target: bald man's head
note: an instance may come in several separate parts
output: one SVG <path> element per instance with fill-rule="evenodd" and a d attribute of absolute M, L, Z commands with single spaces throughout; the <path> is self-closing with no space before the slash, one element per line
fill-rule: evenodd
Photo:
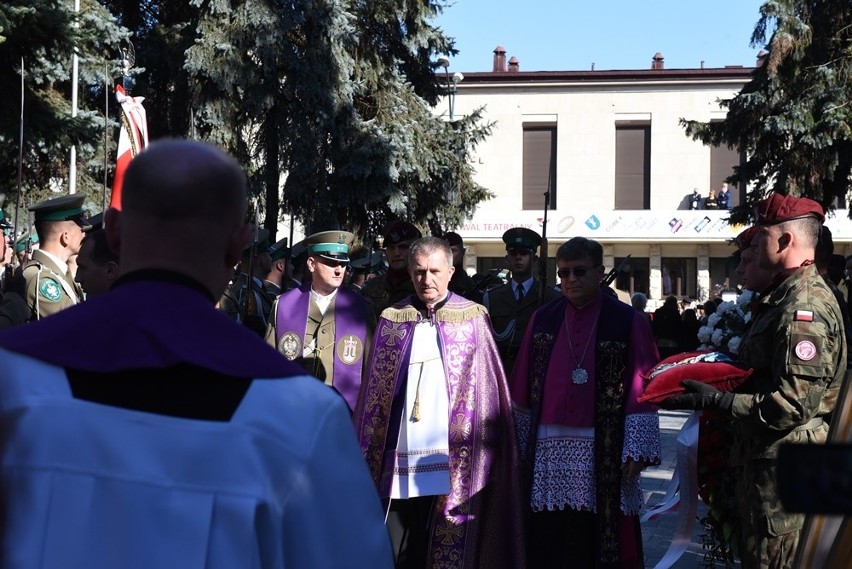
<path fill-rule="evenodd" d="M 156 269 L 182 273 L 203 283 L 215 299 L 222 293 L 250 236 L 250 229 L 245 222 L 247 196 L 245 176 L 236 161 L 217 148 L 201 142 L 171 140 L 154 143 L 132 160 L 125 175 L 121 211 L 110 208 L 105 215 L 105 225 L 110 247 L 121 255 L 120 274 L 147 269 Z"/>
<path fill-rule="evenodd" d="M 170 140 L 154 143 L 132 160 L 125 175 L 122 199 L 122 210 L 131 214 L 137 213 L 156 217 L 164 221 L 173 220 L 201 219 L 212 221 L 222 221 L 235 215 L 240 219 L 244 218 L 246 207 L 246 179 L 238 163 L 232 158 L 214 146 L 194 141 Z"/>

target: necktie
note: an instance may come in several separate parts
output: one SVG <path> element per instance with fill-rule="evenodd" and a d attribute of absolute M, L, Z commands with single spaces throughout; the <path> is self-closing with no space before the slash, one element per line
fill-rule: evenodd
<path fill-rule="evenodd" d="M 524 294 L 524 289 L 523 285 L 519 284 L 518 286 L 517 284 L 517 302 L 520 303 L 523 301 L 525 295 Z"/>

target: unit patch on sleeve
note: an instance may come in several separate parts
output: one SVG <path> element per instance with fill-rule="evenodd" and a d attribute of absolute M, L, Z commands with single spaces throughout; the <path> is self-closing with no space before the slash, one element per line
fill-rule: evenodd
<path fill-rule="evenodd" d="M 798 358 L 804 361 L 810 361 L 817 355 L 817 348 L 813 342 L 806 340 L 801 340 L 795 345 L 794 350 L 795 353 Z"/>
<path fill-rule="evenodd" d="M 59 301 L 62 297 L 62 288 L 60 284 L 53 280 L 48 278 L 39 282 L 38 287 L 39 294 L 48 300 L 54 302 Z"/>

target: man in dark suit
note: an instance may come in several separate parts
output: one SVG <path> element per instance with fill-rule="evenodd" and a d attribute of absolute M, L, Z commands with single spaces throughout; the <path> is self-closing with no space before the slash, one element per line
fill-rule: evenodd
<path fill-rule="evenodd" d="M 537 259 L 536 251 L 541 243 L 542 237 L 534 231 L 526 228 L 516 227 L 506 231 L 502 238 L 506 246 L 506 257 L 507 267 L 511 272 L 511 278 L 508 283 L 490 290 L 484 295 L 483 304 L 488 308 L 502 362 L 507 375 L 511 373 L 526 328 L 532 314 L 538 307 L 560 296 L 560 294 L 549 287 L 544 287 L 544 298 L 540 299 L 539 280 L 533 277 Z"/>

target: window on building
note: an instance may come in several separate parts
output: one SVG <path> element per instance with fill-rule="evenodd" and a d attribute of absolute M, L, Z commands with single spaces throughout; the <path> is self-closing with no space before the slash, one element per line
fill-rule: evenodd
<path fill-rule="evenodd" d="M 650 168 L 651 128 L 650 124 L 644 121 L 616 121 L 615 198 L 614 210 L 644 210 L 650 208 Z"/>
<path fill-rule="evenodd" d="M 711 257 L 709 260 L 709 270 L 710 286 L 711 290 L 707 291 L 707 298 L 712 299 L 721 295 L 723 291 L 736 289 L 740 284 L 740 280 L 739 276 L 736 272 L 736 268 L 738 261 L 730 256 L 726 257 Z"/>
<path fill-rule="evenodd" d="M 740 165 L 744 160 L 744 156 L 736 149 L 723 146 L 710 146 L 710 178 L 708 188 L 703 193 L 706 195 L 708 189 L 713 189 L 718 192 L 723 181 L 734 173 L 734 167 Z M 731 193 L 731 207 L 736 206 L 743 202 L 745 195 L 745 187 L 740 187 L 730 186 L 729 190 Z"/>
<path fill-rule="evenodd" d="M 616 278 L 615 283 L 617 289 L 627 291 L 632 295 L 636 292 L 640 292 L 648 296 L 650 287 L 650 267 L 649 258 L 641 258 L 632 256 L 624 269 L 620 272 Z M 620 264 L 624 257 L 616 257 L 614 261 L 616 267 Z"/>
<path fill-rule="evenodd" d="M 549 209 L 556 209 L 557 205 L 556 183 L 557 131 L 556 125 L 523 125 L 523 187 L 522 206 L 524 210 L 544 210 L 544 193 L 550 189 L 549 204 Z"/>
<path fill-rule="evenodd" d="M 662 279 L 661 287 L 664 297 L 672 295 L 682 298 L 697 298 L 697 264 L 695 258 L 664 258 L 662 260 L 661 280 Z"/>

